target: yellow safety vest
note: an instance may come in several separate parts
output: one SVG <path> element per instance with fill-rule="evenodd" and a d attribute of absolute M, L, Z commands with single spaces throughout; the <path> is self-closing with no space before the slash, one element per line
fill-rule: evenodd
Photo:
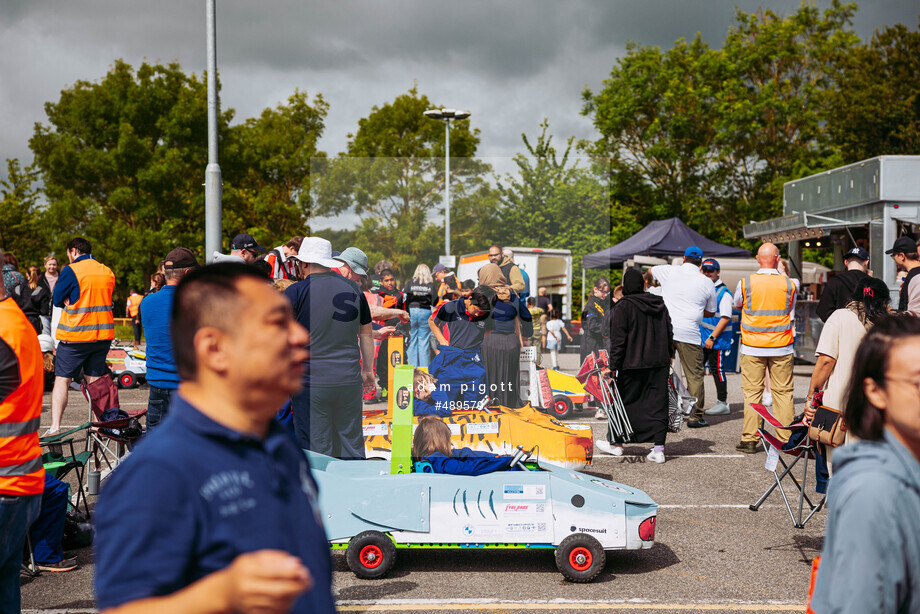
<path fill-rule="evenodd" d="M 0 494 L 17 496 L 42 494 L 44 488 L 44 471 L 38 434 L 41 418 L 42 398 L 44 374 L 42 353 L 35 330 L 12 298 L 0 301 L 0 337 L 12 349 L 18 360 L 20 384 L 0 405 Z"/>
<path fill-rule="evenodd" d="M 114 339 L 114 323 L 112 297 L 115 284 L 115 276 L 109 268 L 91 258 L 87 258 L 69 265 L 76 277 L 80 288 L 80 296 L 76 303 L 64 307 L 57 330 L 57 338 L 62 341 L 75 342 L 88 342 Z"/>
<path fill-rule="evenodd" d="M 775 274 L 753 274 L 741 280 L 743 301 L 741 319 L 742 343 L 750 347 L 771 348 L 779 348 L 791 345 L 794 341 L 791 313 L 795 294 L 795 286 L 787 276 Z"/>

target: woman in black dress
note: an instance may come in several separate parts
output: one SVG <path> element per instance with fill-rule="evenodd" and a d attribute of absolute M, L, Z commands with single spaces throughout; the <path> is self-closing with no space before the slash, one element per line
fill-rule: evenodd
<path fill-rule="evenodd" d="M 610 369 L 616 373 L 616 383 L 634 433 L 631 441 L 637 443 L 653 442 L 654 447 L 647 457 L 650 462 L 665 463 L 664 450 L 668 418 L 668 383 L 670 360 L 674 352 L 672 324 L 662 297 L 644 292 L 644 280 L 640 271 L 630 268 L 623 275 L 623 296 L 612 309 L 610 317 Z M 595 447 L 619 457 L 623 454 L 622 443 L 608 430 L 607 441 L 598 440 Z"/>
<path fill-rule="evenodd" d="M 488 395 L 498 399 L 499 405 L 512 408 L 519 408 L 522 404 L 519 395 L 520 350 L 523 346 L 523 338 L 529 338 L 533 332 L 531 314 L 521 299 L 510 287 L 500 268 L 494 264 L 487 264 L 479 270 L 479 285 L 491 287 L 496 293 L 497 300 L 490 316 L 494 321 L 494 329 L 482 342 L 482 357 L 486 371 L 489 388 Z"/>

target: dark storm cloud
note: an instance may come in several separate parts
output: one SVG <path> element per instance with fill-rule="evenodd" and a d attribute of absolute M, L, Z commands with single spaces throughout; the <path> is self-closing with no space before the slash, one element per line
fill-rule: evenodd
<path fill-rule="evenodd" d="M 346 136 L 374 105 L 382 105 L 416 85 L 436 104 L 471 109 L 473 125 L 482 131 L 480 155 L 508 158 L 523 149 L 520 134 L 536 135 L 541 121 L 548 117 L 557 148 L 570 136 L 594 138 L 590 119 L 580 115 L 583 87 L 598 88 L 629 40 L 669 48 L 677 38 L 692 39 L 698 30 L 709 44 L 719 48 L 734 17 L 736 5 L 750 13 L 765 4 L 781 15 L 794 12 L 800 4 L 794 0 L 749 1 L 743 0 L 474 0 L 470 1 L 412 0 L 270 1 L 224 0 L 217 1 L 218 61 L 223 86 L 222 104 L 237 109 L 237 122 L 258 114 L 262 109 L 282 102 L 297 88 L 324 95 L 331 106 L 321 147 L 333 155 L 345 148 Z M 179 61 L 185 71 L 200 73 L 205 69 L 205 2 L 201 0 L 101 0 L 63 1 L 0 0 L 0 129 L 0 157 L 32 158 L 27 145 L 34 121 L 44 121 L 43 102 L 58 99 L 60 90 L 79 80 L 98 80 L 118 57 L 136 66 L 142 61 Z M 900 22 L 917 27 L 917 0 L 863 2 L 853 28 L 865 40 L 875 28 Z M 826 8 L 831 0 L 820 0 L 819 7 Z"/>

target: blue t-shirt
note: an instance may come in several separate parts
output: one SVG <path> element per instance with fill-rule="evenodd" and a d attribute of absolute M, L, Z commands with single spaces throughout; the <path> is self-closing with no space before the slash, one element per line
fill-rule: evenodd
<path fill-rule="evenodd" d="M 292 303 L 296 318 L 310 333 L 309 350 L 311 354 L 304 371 L 304 385 L 314 387 L 334 387 L 361 384 L 360 367 L 360 353 L 358 337 L 360 326 L 371 323 L 370 309 L 364 294 L 355 283 L 333 272 L 311 274 L 306 279 L 288 287 L 284 294 Z"/>
<path fill-rule="evenodd" d="M 463 350 L 480 348 L 486 332 L 492 330 L 494 326 L 494 321 L 490 316 L 474 320 L 466 310 L 464 299 L 463 298 L 447 302 L 441 305 L 435 313 L 434 318 L 435 323 L 440 326 L 446 324 L 448 329 L 450 347 L 458 348 Z"/>
<path fill-rule="evenodd" d="M 273 421 L 264 440 L 231 429 L 212 420 L 176 394 L 169 411 L 171 418 L 144 439 L 103 486 L 95 513 L 96 598 L 99 610 L 150 597 L 169 595 L 230 564 L 238 555 L 265 549 L 281 550 L 299 557 L 314 579 L 314 588 L 300 597 L 291 611 L 302 613 L 335 613 L 331 587 L 331 557 L 316 501 L 316 490 L 306 458 L 282 426 Z"/>
<path fill-rule="evenodd" d="M 490 318 L 494 320 L 494 333 L 501 334 L 514 334 L 516 329 L 515 320 L 520 318 L 521 322 L 521 332 L 525 339 L 531 337 L 533 333 L 532 319 L 531 315 L 524 302 L 519 296 L 512 294 L 509 301 L 497 301 L 495 307 L 492 312 Z"/>
<path fill-rule="evenodd" d="M 159 291 L 145 297 L 140 304 L 140 314 L 144 329 L 147 345 L 146 352 L 147 380 L 151 385 L 165 389 L 177 389 L 181 380 L 177 372 L 170 333 L 171 312 L 175 295 L 176 285 L 165 285 Z"/>

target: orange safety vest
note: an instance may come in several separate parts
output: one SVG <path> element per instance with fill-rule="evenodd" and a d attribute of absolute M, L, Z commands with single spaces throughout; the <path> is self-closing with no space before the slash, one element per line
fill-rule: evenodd
<path fill-rule="evenodd" d="M 20 385 L 5 399 L 0 403 L 0 495 L 41 495 L 44 489 L 44 471 L 38 434 L 40 425 L 44 374 L 42 353 L 35 330 L 12 298 L 0 301 L 0 337 L 12 350 L 18 359 Z"/>
<path fill-rule="evenodd" d="M 138 294 L 135 294 L 128 297 L 127 301 L 128 305 L 128 314 L 130 317 L 134 317 L 138 316 L 140 304 L 144 297 Z"/>
<path fill-rule="evenodd" d="M 76 277 L 80 288 L 80 296 L 76 303 L 64 307 L 57 330 L 57 339 L 61 341 L 74 342 L 88 342 L 114 339 L 114 323 L 112 297 L 115 284 L 115 276 L 109 268 L 90 257 L 69 265 Z"/>
<path fill-rule="evenodd" d="M 741 319 L 742 343 L 750 347 L 771 348 L 779 348 L 791 345 L 794 341 L 791 313 L 795 294 L 795 286 L 787 276 L 775 274 L 753 274 L 741 280 L 743 301 Z"/>

